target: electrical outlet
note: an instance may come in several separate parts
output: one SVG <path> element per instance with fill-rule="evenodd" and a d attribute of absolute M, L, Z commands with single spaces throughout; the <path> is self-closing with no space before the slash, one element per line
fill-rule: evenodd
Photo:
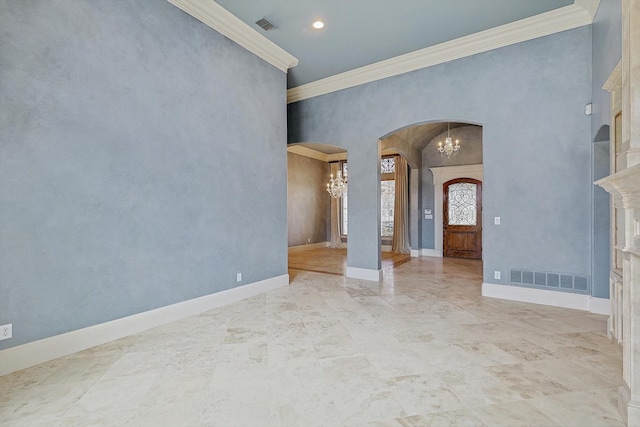
<path fill-rule="evenodd" d="M 242 280 L 242 273 L 237 273 L 237 282 L 243 281 Z"/>
<path fill-rule="evenodd" d="M 4 340 L 12 338 L 12 324 L 7 324 L 0 326 L 0 340 Z"/>
<path fill-rule="evenodd" d="M 494 271 L 494 279 L 499 279 L 497 280 L 501 279 L 501 272 L 499 271 Z"/>

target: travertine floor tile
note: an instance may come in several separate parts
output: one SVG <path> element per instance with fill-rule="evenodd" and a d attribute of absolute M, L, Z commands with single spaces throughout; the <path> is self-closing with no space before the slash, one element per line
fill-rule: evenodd
<path fill-rule="evenodd" d="M 487 406 L 475 409 L 473 412 L 478 418 L 488 426 L 495 427 L 556 427 L 560 425 L 537 409 L 527 401 L 520 401 Z"/>
<path fill-rule="evenodd" d="M 620 427 L 624 426 L 617 411 L 609 406 L 606 402 L 602 402 L 583 392 L 576 392 L 531 400 L 530 404 L 537 409 L 559 424 L 565 426 L 583 427 L 586 426 L 601 426 Z"/>
<path fill-rule="evenodd" d="M 619 426 L 616 388 L 622 383 L 620 348 L 605 337 L 606 317 L 584 312 L 480 297 L 481 265 L 480 261 L 426 258 L 388 259 L 383 265 L 385 279 L 379 283 L 350 279 L 337 275 L 291 269 L 289 286 L 0 378 L 0 426 L 274 426 L 410 427 L 423 426 Z M 333 254 L 330 260 L 316 259 L 316 269 L 335 267 L 345 254 Z"/>

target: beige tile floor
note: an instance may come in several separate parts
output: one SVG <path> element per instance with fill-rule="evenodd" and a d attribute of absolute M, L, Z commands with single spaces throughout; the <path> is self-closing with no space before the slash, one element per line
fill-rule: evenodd
<path fill-rule="evenodd" d="M 386 272 L 382 284 L 311 272 L 291 271 L 292 285 L 256 297 L 0 378 L 0 426 L 21 426 L 305 426 L 622 426 L 616 407 L 616 388 L 621 382 L 621 351 L 605 337 L 606 317 L 584 312 L 480 297 L 481 265 L 478 261 L 418 258 Z"/>

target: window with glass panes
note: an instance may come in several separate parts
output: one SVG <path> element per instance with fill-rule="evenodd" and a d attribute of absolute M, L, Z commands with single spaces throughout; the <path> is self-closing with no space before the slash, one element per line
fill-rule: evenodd
<path fill-rule="evenodd" d="M 386 157 L 381 160 L 381 237 L 393 237 L 393 231 L 395 195 L 395 180 L 394 176 L 395 170 L 395 157 Z M 348 234 L 348 195 L 346 192 L 341 199 L 341 232 L 344 236 Z M 347 163 L 343 163 L 343 174 L 345 174 L 347 167 Z"/>

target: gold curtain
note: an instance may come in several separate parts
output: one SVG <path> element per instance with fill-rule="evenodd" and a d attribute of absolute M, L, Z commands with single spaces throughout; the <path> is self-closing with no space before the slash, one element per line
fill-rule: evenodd
<path fill-rule="evenodd" d="M 340 219 L 341 199 L 338 199 L 331 197 L 330 233 L 331 237 L 330 242 L 330 248 L 346 248 L 341 239 L 340 230 Z M 331 163 L 331 172 L 335 178 L 336 175 L 337 177 L 337 173 L 340 169 L 341 165 L 340 163 Z"/>
<path fill-rule="evenodd" d="M 408 226 L 408 168 L 407 161 L 401 156 L 395 156 L 395 190 L 394 213 L 394 230 L 392 242 L 392 253 L 410 253 L 409 237 Z"/>

